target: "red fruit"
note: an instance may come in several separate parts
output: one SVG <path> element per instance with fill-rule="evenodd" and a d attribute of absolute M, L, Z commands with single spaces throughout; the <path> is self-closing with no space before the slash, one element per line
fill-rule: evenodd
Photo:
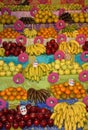
<path fill-rule="evenodd" d="M 5 51 L 5 56 L 9 56 L 10 55 L 10 51 L 6 50 L 8 51 Z"/>
<path fill-rule="evenodd" d="M 12 47 L 16 48 L 17 46 L 17 44 L 15 42 L 11 44 L 11 48 Z"/>
<path fill-rule="evenodd" d="M 41 108 L 40 111 L 42 114 L 46 114 L 47 113 L 47 109 L 45 108 Z"/>
<path fill-rule="evenodd" d="M 50 113 L 47 113 L 43 116 L 45 116 L 45 119 L 49 119 L 51 115 Z"/>
<path fill-rule="evenodd" d="M 52 127 L 54 124 L 54 120 L 53 119 L 49 119 L 48 122 L 49 127 Z"/>
<path fill-rule="evenodd" d="M 0 111 L 0 119 L 2 117 L 3 113 L 3 111 Z"/>
<path fill-rule="evenodd" d="M 21 48 L 24 53 L 26 49 L 26 48 L 27 47 L 23 46 Z"/>
<path fill-rule="evenodd" d="M 10 114 L 10 115 L 7 116 L 8 121 L 11 123 L 14 121 L 14 116 Z"/>
<path fill-rule="evenodd" d="M 30 113 L 31 104 L 27 104 L 26 106 L 27 110 L 27 113 Z"/>
<path fill-rule="evenodd" d="M 30 115 L 30 119 L 35 119 L 37 117 L 36 113 L 30 113 L 29 117 Z"/>
<path fill-rule="evenodd" d="M 5 40 L 2 44 L 4 48 L 6 47 L 8 43 L 7 43 Z"/>
<path fill-rule="evenodd" d="M 47 49 L 46 52 L 47 55 L 50 55 L 51 54 L 51 50 Z"/>
<path fill-rule="evenodd" d="M 33 113 L 37 112 L 38 108 L 37 106 L 31 106 L 30 111 L 32 113 Z"/>
<path fill-rule="evenodd" d="M 24 122 L 23 120 L 19 122 L 19 124 L 20 128 L 24 128 L 26 125 L 25 120 Z"/>
<path fill-rule="evenodd" d="M 51 40 L 50 41 L 51 44 L 56 42 L 55 39 L 53 39 Z"/>
<path fill-rule="evenodd" d="M 1 121 L 0 123 L 0 129 L 4 128 L 3 127 L 3 125 Z"/>
<path fill-rule="evenodd" d="M 15 121 L 14 120 L 13 127 L 15 129 L 17 129 L 19 127 L 19 123 Z"/>
<path fill-rule="evenodd" d="M 38 119 L 35 119 L 34 122 L 34 126 L 38 126 L 40 123 Z"/>
<path fill-rule="evenodd" d="M 32 120 L 30 118 L 27 122 L 27 126 L 29 127 L 32 126 Z"/>
<path fill-rule="evenodd" d="M 40 120 L 44 119 L 44 115 L 42 113 L 38 113 L 37 116 L 38 119 Z"/>
<path fill-rule="evenodd" d="M 14 54 L 16 50 L 17 49 L 13 48 L 10 50 L 10 54 L 14 55 Z"/>
<path fill-rule="evenodd" d="M 18 43 L 17 44 L 18 47 L 22 47 L 22 43 L 20 42 Z"/>
<path fill-rule="evenodd" d="M 56 50 L 57 49 L 52 48 L 51 52 L 53 53 L 51 54 L 55 54 Z"/>
<path fill-rule="evenodd" d="M 6 122 L 5 125 L 6 130 L 10 130 L 11 126 L 12 125 L 8 122 Z"/>
<path fill-rule="evenodd" d="M 9 112 L 9 114 L 15 115 L 16 114 L 16 110 L 15 109 L 11 109 L 7 112 Z"/>
<path fill-rule="evenodd" d="M 41 127 L 46 127 L 47 125 L 47 121 L 45 119 L 41 121 L 40 124 Z"/>
<path fill-rule="evenodd" d="M 58 44 L 56 44 L 58 43 L 54 44 L 54 49 L 56 49 L 57 51 L 58 47 Z"/>
<path fill-rule="evenodd" d="M 17 122 L 18 121 L 21 121 L 21 115 L 20 114 L 16 114 L 15 118 Z"/>
<path fill-rule="evenodd" d="M 5 115 L 4 114 L 1 118 L 2 123 L 6 123 L 7 120 Z"/>
<path fill-rule="evenodd" d="M 14 54 L 14 56 L 17 56 L 21 53 L 19 51 L 15 51 Z"/>
<path fill-rule="evenodd" d="M 23 116 L 23 120 L 26 121 L 30 120 L 29 119 L 29 115 L 27 114 Z"/>
<path fill-rule="evenodd" d="M 4 108 L 2 111 L 4 115 L 5 113 L 5 115 L 8 114 L 8 110 L 9 112 L 8 108 Z"/>

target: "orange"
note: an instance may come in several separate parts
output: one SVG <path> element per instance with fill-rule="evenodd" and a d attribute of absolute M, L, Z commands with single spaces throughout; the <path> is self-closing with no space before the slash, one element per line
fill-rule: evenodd
<path fill-rule="evenodd" d="M 78 82 L 76 82 L 75 85 L 78 86 L 81 84 Z"/>
<path fill-rule="evenodd" d="M 86 93 L 85 93 L 81 95 L 83 98 L 86 96 Z"/>
<path fill-rule="evenodd" d="M 69 90 L 71 90 L 71 92 L 74 88 L 74 86 L 69 86 Z"/>
<path fill-rule="evenodd" d="M 59 84 L 58 87 L 61 88 L 63 87 L 63 84 Z"/>
<path fill-rule="evenodd" d="M 21 91 L 22 90 L 22 86 L 21 88 L 20 86 L 16 88 L 17 91 Z"/>
<path fill-rule="evenodd" d="M 65 87 L 63 87 L 59 89 L 63 92 L 65 92 L 66 88 L 65 90 Z"/>
<path fill-rule="evenodd" d="M 4 100 L 8 100 L 8 96 L 6 95 L 4 95 L 3 98 Z"/>
<path fill-rule="evenodd" d="M 74 89 L 73 91 L 76 95 L 77 93 L 78 95 L 79 91 L 78 89 Z"/>
<path fill-rule="evenodd" d="M 12 94 L 9 98 L 10 102 L 11 101 L 15 100 L 15 98 Z"/>
<path fill-rule="evenodd" d="M 62 93 L 59 89 L 56 93 L 59 95 L 63 94 Z"/>
<path fill-rule="evenodd" d="M 6 94 L 9 96 L 12 94 L 9 90 Z"/>
<path fill-rule="evenodd" d="M 83 89 L 79 91 L 83 94 L 85 93 L 85 90 Z"/>
<path fill-rule="evenodd" d="M 14 87 L 9 87 L 9 89 L 8 87 L 9 91 L 13 91 Z"/>
<path fill-rule="evenodd" d="M 1 91 L 1 94 L 0 95 L 2 96 L 6 95 L 5 91 Z"/>
<path fill-rule="evenodd" d="M 12 95 L 15 96 L 17 95 L 17 92 L 13 92 Z"/>
<path fill-rule="evenodd" d="M 72 98 L 75 98 L 75 93 L 74 95 L 73 93 L 69 95 L 71 99 Z"/>
<path fill-rule="evenodd" d="M 22 96 L 22 98 L 21 96 L 22 100 L 27 100 L 27 96 Z"/>
<path fill-rule="evenodd" d="M 22 91 L 19 93 L 22 97 L 24 94 L 24 92 Z"/>
<path fill-rule="evenodd" d="M 81 94 L 77 94 L 76 97 L 76 98 L 80 99 L 78 98 L 81 98 Z"/>
<path fill-rule="evenodd" d="M 21 100 L 21 96 L 19 95 L 17 95 L 16 98 L 17 100 Z"/>
<path fill-rule="evenodd" d="M 70 93 L 71 93 L 69 89 L 66 89 L 65 93 L 68 95 L 70 95 Z"/>
<path fill-rule="evenodd" d="M 67 95 L 66 94 L 62 94 L 61 97 L 62 99 L 66 99 L 67 97 Z"/>
<path fill-rule="evenodd" d="M 79 89 L 80 90 L 84 87 L 80 85 L 76 87 Z"/>

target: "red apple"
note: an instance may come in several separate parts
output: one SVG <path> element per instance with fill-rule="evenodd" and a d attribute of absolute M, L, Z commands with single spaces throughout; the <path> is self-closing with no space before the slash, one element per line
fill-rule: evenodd
<path fill-rule="evenodd" d="M 32 113 L 37 112 L 38 108 L 37 106 L 31 106 L 30 111 Z"/>
<path fill-rule="evenodd" d="M 51 115 L 50 113 L 47 113 L 43 116 L 45 116 L 45 119 L 49 119 Z"/>
<path fill-rule="evenodd" d="M 19 124 L 20 128 L 24 128 L 26 125 L 25 120 L 24 122 L 23 120 L 19 122 Z"/>
<path fill-rule="evenodd" d="M 8 122 L 6 122 L 5 125 L 6 130 L 10 130 L 11 126 L 12 125 Z"/>
<path fill-rule="evenodd" d="M 46 114 L 47 113 L 47 109 L 45 108 L 41 108 L 40 111 L 42 114 Z"/>
<path fill-rule="evenodd" d="M 27 128 L 28 127 L 32 126 L 32 120 L 30 118 L 27 122 L 26 126 L 27 124 Z"/>
<path fill-rule="evenodd" d="M 20 114 L 16 114 L 15 118 L 16 120 L 17 121 L 21 121 L 22 116 Z"/>
<path fill-rule="evenodd" d="M 37 116 L 37 117 L 39 120 L 43 120 L 44 119 L 44 115 L 42 113 L 38 113 Z"/>
<path fill-rule="evenodd" d="M 23 116 L 23 120 L 26 121 L 28 121 L 30 117 L 29 116 L 28 114 L 27 114 Z"/>
<path fill-rule="evenodd" d="M 56 42 L 55 39 L 53 39 L 51 40 L 50 41 L 51 44 Z"/>
<path fill-rule="evenodd" d="M 46 127 L 47 125 L 47 121 L 45 119 L 41 121 L 40 124 L 41 127 Z"/>
<path fill-rule="evenodd" d="M 9 111 L 9 114 L 15 115 L 16 114 L 16 110 L 14 109 L 9 109 L 8 113 Z"/>
<path fill-rule="evenodd" d="M 3 125 L 1 121 L 0 123 L 0 129 L 4 128 L 3 127 Z"/>
<path fill-rule="evenodd" d="M 8 121 L 12 123 L 14 120 L 14 116 L 11 114 L 10 113 L 7 117 Z"/>
<path fill-rule="evenodd" d="M 8 51 L 5 51 L 5 56 L 9 56 L 10 55 L 10 51 L 6 50 Z"/>
<path fill-rule="evenodd" d="M 51 50 L 47 49 L 46 52 L 47 55 L 50 55 L 51 54 Z"/>
<path fill-rule="evenodd" d="M 19 123 L 16 121 L 14 121 L 12 126 L 13 126 L 14 129 L 17 129 L 19 127 Z"/>
<path fill-rule="evenodd" d="M 5 109 L 2 109 L 3 114 L 7 115 L 8 111 L 9 111 L 8 108 L 3 108 Z"/>
<path fill-rule="evenodd" d="M 0 119 L 4 113 L 2 112 L 4 111 L 0 111 Z"/>
<path fill-rule="evenodd" d="M 48 122 L 49 127 L 52 127 L 54 124 L 54 120 L 53 119 L 49 119 Z"/>
<path fill-rule="evenodd" d="M 35 119 L 34 122 L 34 126 L 38 126 L 40 123 L 41 122 L 37 119 Z"/>
<path fill-rule="evenodd" d="M 37 117 L 36 113 L 31 113 L 29 114 L 30 118 L 31 119 L 35 119 Z"/>
<path fill-rule="evenodd" d="M 6 123 L 7 120 L 5 115 L 4 114 L 1 118 L 2 123 Z"/>

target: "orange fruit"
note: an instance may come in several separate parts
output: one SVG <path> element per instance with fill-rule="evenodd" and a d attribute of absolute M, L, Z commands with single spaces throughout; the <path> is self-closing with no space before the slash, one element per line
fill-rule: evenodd
<path fill-rule="evenodd" d="M 22 90 L 22 86 L 21 88 L 20 86 L 16 88 L 17 91 L 21 91 Z"/>
<path fill-rule="evenodd" d="M 78 86 L 81 84 L 78 82 L 76 82 L 75 85 Z"/>
<path fill-rule="evenodd" d="M 59 84 L 58 87 L 61 88 L 63 87 L 63 84 Z"/>
<path fill-rule="evenodd" d="M 8 100 L 8 96 L 6 95 L 4 95 L 3 98 L 4 100 Z"/>
<path fill-rule="evenodd" d="M 78 95 L 79 91 L 78 89 L 74 89 L 73 91 L 76 95 L 77 93 Z"/>
<path fill-rule="evenodd" d="M 61 97 L 62 99 L 66 99 L 67 97 L 67 95 L 66 94 L 62 94 Z"/>
<path fill-rule="evenodd" d="M 69 89 L 66 89 L 65 93 L 68 95 L 70 95 L 70 93 L 71 93 Z"/>
<path fill-rule="evenodd" d="M 24 94 L 24 92 L 22 91 L 19 93 L 22 97 Z"/>
<path fill-rule="evenodd" d="M 19 95 L 17 95 L 16 98 L 17 100 L 21 100 L 21 96 Z"/>
<path fill-rule="evenodd" d="M 74 86 L 69 86 L 69 90 L 71 90 L 71 92 L 74 88 Z"/>
<path fill-rule="evenodd" d="M 86 92 L 84 91 L 86 90 L 82 89 L 79 91 L 83 94 Z"/>
<path fill-rule="evenodd" d="M 66 88 L 65 90 L 65 87 L 63 87 L 59 89 L 63 92 L 65 92 Z"/>
<path fill-rule="evenodd" d="M 84 98 L 86 95 L 86 93 L 82 93 L 84 94 L 80 95 Z"/>
<path fill-rule="evenodd" d="M 9 89 L 8 87 L 9 91 L 13 91 L 14 87 L 9 87 Z"/>
<path fill-rule="evenodd" d="M 21 99 L 23 100 L 27 100 L 27 96 L 22 96 Z"/>
<path fill-rule="evenodd" d="M 59 95 L 63 94 L 62 93 L 59 89 L 56 93 Z"/>
<path fill-rule="evenodd" d="M 6 94 L 9 96 L 12 94 L 9 90 Z"/>
<path fill-rule="evenodd" d="M 81 98 L 81 94 L 77 94 L 76 97 L 76 98 L 80 99 L 78 98 Z"/>
<path fill-rule="evenodd" d="M 15 100 L 15 98 L 12 94 L 9 98 L 10 102 L 11 101 Z"/>
<path fill-rule="evenodd" d="M 1 94 L 0 95 L 2 96 L 6 95 L 5 91 L 1 91 Z"/>

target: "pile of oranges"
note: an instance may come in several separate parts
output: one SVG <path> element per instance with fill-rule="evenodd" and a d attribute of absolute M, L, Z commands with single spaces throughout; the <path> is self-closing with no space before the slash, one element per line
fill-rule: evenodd
<path fill-rule="evenodd" d="M 80 99 L 86 96 L 86 91 L 83 86 L 83 85 L 78 82 L 75 83 L 74 86 L 70 86 L 67 82 L 63 82 L 65 83 L 62 83 L 51 86 L 51 92 L 53 93 L 54 97 L 56 97 L 58 99 L 68 99 L 71 98 L 69 99 L 74 98 Z"/>
<path fill-rule="evenodd" d="M 53 27 L 48 27 L 50 28 L 40 28 L 40 29 L 37 34 L 37 35 L 42 37 L 46 39 L 51 38 L 57 38 L 57 34 L 58 35 L 56 31 Z"/>
<path fill-rule="evenodd" d="M 11 101 L 18 100 L 27 100 L 27 91 L 23 88 L 19 86 L 17 87 L 9 87 L 4 90 L 0 92 L 0 96 L 2 99 Z"/>
<path fill-rule="evenodd" d="M 88 27 L 86 26 L 84 27 L 82 27 L 78 29 L 79 34 L 84 34 L 88 39 Z"/>
<path fill-rule="evenodd" d="M 13 39 L 17 37 L 19 34 L 20 36 L 20 33 L 11 28 L 7 28 L 5 29 L 1 32 L 0 33 L 0 38 L 5 38 L 9 39 L 9 38 Z"/>

